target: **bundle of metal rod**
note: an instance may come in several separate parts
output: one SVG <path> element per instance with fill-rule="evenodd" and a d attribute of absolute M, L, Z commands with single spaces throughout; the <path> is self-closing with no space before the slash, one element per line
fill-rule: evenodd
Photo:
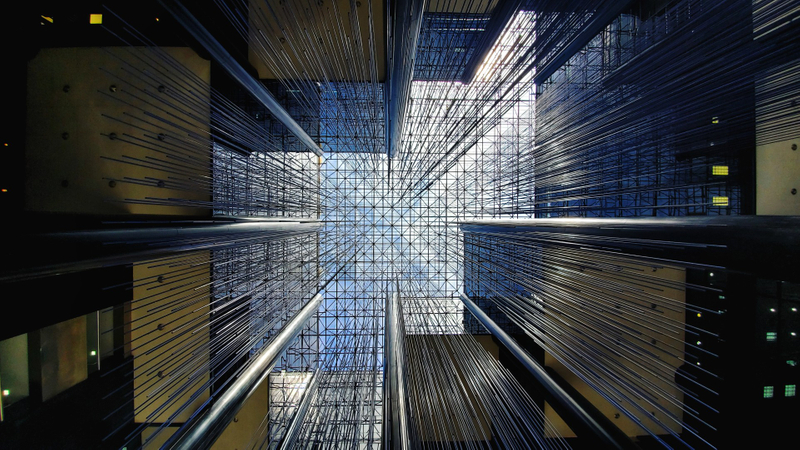
<path fill-rule="evenodd" d="M 126 339 L 104 357 L 119 352 L 132 356 L 131 361 L 103 372 L 104 377 L 121 370 L 129 380 L 129 385 L 121 386 L 108 394 L 107 400 L 115 405 L 107 419 L 116 423 L 132 420 L 138 425 L 127 436 L 128 441 L 142 435 L 143 443 L 149 442 L 173 424 L 190 421 L 192 413 L 225 393 L 228 386 L 269 343 L 285 322 L 319 289 L 321 272 L 318 264 L 317 235 L 311 235 L 244 244 L 222 250 L 201 252 L 141 262 L 133 265 L 132 301 L 106 310 L 104 314 L 114 315 L 117 310 L 126 318 L 115 326 L 124 329 Z M 288 365 L 305 369 L 315 360 L 316 347 L 305 342 L 306 348 L 297 350 Z M 133 396 L 125 394 L 132 386 Z"/>
<path fill-rule="evenodd" d="M 455 166 L 461 158 L 499 125 L 504 114 L 518 102 L 523 94 L 530 91 L 533 77 L 529 65 L 534 37 L 534 12 L 520 11 L 511 17 L 478 70 L 474 82 L 462 84 L 456 80 L 445 80 L 436 73 L 426 74 L 427 78 L 437 81 L 416 81 L 412 84 L 411 103 L 403 134 L 403 143 L 393 170 L 396 175 L 394 188 L 401 197 L 421 195 Z M 463 42 L 455 37 L 464 25 L 457 20 L 463 16 L 490 16 L 489 4 L 485 4 L 481 10 L 475 2 L 466 2 L 462 9 L 451 3 L 447 3 L 452 23 L 448 23 L 450 41 L 443 45 L 450 52 L 464 51 Z M 438 21 L 426 21 L 422 33 L 435 33 Z M 440 70 L 449 70 L 445 64 Z"/>
<path fill-rule="evenodd" d="M 473 335 L 464 333 L 462 323 L 448 313 L 429 315 L 433 299 L 427 298 L 404 299 L 405 315 L 408 321 L 415 323 L 414 333 L 405 333 L 404 341 L 408 382 L 408 401 L 410 406 L 413 448 L 484 448 L 488 443 L 511 448 L 569 448 L 540 408 L 514 377 Z"/>
<path fill-rule="evenodd" d="M 800 125 L 800 111 L 796 98 L 800 88 L 800 59 L 772 67 L 760 76 L 756 86 L 756 144 L 760 146 L 795 139 Z"/>
<path fill-rule="evenodd" d="M 272 1 L 252 2 L 241 0 L 215 0 L 221 11 L 251 50 L 250 61 L 259 70 L 259 78 L 277 79 L 306 115 L 335 120 L 336 129 L 321 127 L 321 139 L 327 151 L 385 152 L 384 135 L 384 87 L 379 81 L 385 78 L 385 67 L 379 65 L 378 55 L 384 55 L 385 36 L 380 26 L 384 17 L 383 4 L 373 2 L 335 1 L 322 3 L 310 0 L 287 2 Z"/>
<path fill-rule="evenodd" d="M 383 377 L 381 373 L 382 359 L 383 328 L 381 323 L 382 302 L 369 298 L 355 300 L 349 319 L 352 323 L 334 335 L 325 336 L 321 344 L 319 381 L 314 395 L 309 400 L 310 406 L 304 416 L 298 430 L 282 448 L 378 448 L 381 441 Z"/>
<path fill-rule="evenodd" d="M 599 32 L 615 17 L 625 10 L 631 1 L 579 1 L 566 3 L 560 1 L 544 0 L 532 2 L 531 8 L 537 12 L 537 29 L 534 54 L 536 77 L 536 83 L 540 84 L 546 80 L 574 54 L 584 46 L 592 37 Z"/>
<path fill-rule="evenodd" d="M 8 253 L 16 258 L 13 266 L 3 266 L 4 271 L 0 281 L 11 282 L 100 268 L 131 264 L 142 260 L 201 250 L 215 250 L 284 239 L 319 232 L 320 222 L 270 221 L 256 220 L 244 222 L 235 222 L 230 220 L 145 222 L 131 220 L 123 222 L 106 222 L 101 228 L 47 233 L 30 233 L 19 235 L 18 241 L 21 245 L 15 252 Z"/>
<path fill-rule="evenodd" d="M 712 2 L 700 0 L 685 0 L 671 5 L 659 13 L 635 10 L 626 12 L 607 24 L 543 83 L 536 101 L 536 146 L 521 155 L 520 171 L 534 175 L 525 179 L 509 179 L 503 182 L 503 190 L 516 192 L 525 201 L 506 214 L 534 214 L 538 217 L 574 216 L 703 215 L 753 213 L 753 184 L 749 180 L 754 158 L 754 144 L 786 139 L 798 116 L 791 99 L 798 83 L 787 71 L 797 51 L 797 40 L 779 32 L 780 39 L 753 40 L 753 5 L 746 1 Z M 763 16 L 789 17 L 784 7 L 775 3 L 757 11 Z M 548 28 L 537 22 L 537 34 Z"/>
<path fill-rule="evenodd" d="M 315 217 L 318 209 L 319 197 L 318 157 L 309 153 L 285 153 L 292 148 L 283 136 L 272 133 L 255 117 L 242 109 L 241 99 L 236 103 L 209 85 L 210 65 L 187 49 L 158 47 L 134 28 L 107 26 L 108 30 L 120 39 L 120 43 L 129 47 L 108 48 L 101 69 L 108 84 L 97 91 L 98 100 L 105 108 L 102 136 L 111 140 L 102 158 L 113 163 L 104 167 L 109 185 L 125 192 L 113 198 L 131 205 L 134 211 L 154 206 L 169 207 L 155 210 L 174 211 L 177 206 L 187 215 L 205 211 L 226 215 Z"/>
<path fill-rule="evenodd" d="M 494 305 L 548 353 L 545 362 L 557 371 L 569 370 L 642 429 L 666 446 L 678 441 L 691 447 L 715 446 L 720 421 L 720 395 L 736 387 L 723 384 L 733 377 L 730 361 L 718 358 L 726 341 L 735 340 L 733 317 L 750 316 L 752 304 L 746 289 L 736 288 L 752 276 L 797 278 L 789 272 L 771 269 L 781 265 L 753 257 L 752 248 L 762 249 L 774 259 L 783 252 L 791 256 L 798 244 L 792 235 L 793 222 L 761 218 L 719 220 L 695 219 L 626 220 L 627 228 L 617 219 L 558 219 L 518 221 L 487 221 L 463 225 L 465 243 L 464 264 L 466 294 Z M 753 232 L 774 229 L 778 238 L 773 241 L 772 235 Z M 769 249 L 786 248 L 772 253 Z"/>
<path fill-rule="evenodd" d="M 127 382 L 107 394 L 108 423 L 120 424 L 107 438 L 125 428 L 125 441 L 141 438 L 144 443 L 153 441 L 173 424 L 191 421 L 193 411 L 213 403 L 271 341 L 284 324 L 321 285 L 321 277 L 332 277 L 338 274 L 335 267 L 320 264 L 319 235 L 306 233 L 275 239 L 247 240 L 220 250 L 197 252 L 142 262 L 132 265 L 134 283 L 116 287 L 131 290 L 133 301 L 103 311 L 103 315 L 120 317 L 103 321 L 116 324 L 102 334 L 110 336 L 122 331 L 124 338 L 115 338 L 116 347 L 107 349 L 103 357 L 119 354 L 125 358 L 122 365 L 104 370 L 103 376 L 121 374 Z M 319 331 L 314 321 L 306 327 L 294 348 L 288 352 L 277 369 L 306 372 L 316 367 Z"/>

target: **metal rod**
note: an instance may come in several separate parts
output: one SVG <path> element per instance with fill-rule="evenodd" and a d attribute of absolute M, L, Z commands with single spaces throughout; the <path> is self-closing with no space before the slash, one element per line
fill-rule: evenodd
<path fill-rule="evenodd" d="M 631 1 L 624 1 L 620 2 L 608 2 L 607 6 L 601 7 L 593 14 L 590 22 L 584 25 L 568 44 L 556 56 L 552 58 L 542 67 L 538 68 L 537 72 L 534 78 L 534 84 L 539 85 L 546 81 L 553 73 L 561 67 L 576 53 L 585 46 L 607 25 L 630 5 Z"/>
<path fill-rule="evenodd" d="M 129 227 L 113 230 L 87 230 L 39 234 L 21 237 L 25 249 L 41 249 L 49 255 L 47 261 L 35 260 L 28 264 L 25 253 L 16 258 L 19 267 L 0 275 L 0 283 L 13 282 L 116 265 L 128 264 L 164 255 L 201 250 L 217 249 L 245 243 L 284 238 L 319 231 L 320 223 L 316 221 L 300 222 L 255 222 L 148 228 Z"/>
<path fill-rule="evenodd" d="M 548 400 L 561 411 L 567 414 L 566 422 L 578 424 L 587 432 L 591 432 L 607 448 L 629 448 L 633 445 L 627 442 L 625 446 L 619 442 L 592 417 L 562 388 L 549 376 L 543 367 L 530 357 L 524 349 L 492 320 L 466 295 L 461 294 L 460 298 L 464 304 L 472 313 L 509 351 L 534 377 L 543 387 L 548 395 Z"/>
<path fill-rule="evenodd" d="M 404 371 L 404 358 L 401 352 L 403 348 L 400 333 L 400 322 L 402 313 L 399 292 L 387 293 L 386 308 L 385 347 L 387 366 L 387 372 L 389 388 L 389 399 L 391 411 L 391 436 L 390 449 L 410 449 L 406 400 L 406 391 Z"/>
<path fill-rule="evenodd" d="M 178 0 L 161 0 L 160 3 L 211 55 L 229 74 L 232 78 L 236 80 L 269 110 L 294 135 L 310 150 L 319 156 L 323 156 L 322 150 L 302 128 L 276 100 L 262 84 L 248 73 Z"/>
<path fill-rule="evenodd" d="M 296 411 L 292 417 L 291 421 L 278 447 L 279 450 L 287 450 L 294 448 L 294 444 L 296 440 L 309 408 L 314 399 L 321 376 L 319 374 L 319 369 L 312 374 L 312 379 L 307 383 L 307 387 L 303 394 Z"/>
<path fill-rule="evenodd" d="M 161 448 L 178 449 L 201 449 L 210 448 L 216 440 L 222 433 L 247 400 L 267 377 L 279 358 L 291 344 L 301 331 L 303 327 L 312 315 L 317 312 L 324 296 L 318 293 L 309 302 L 298 314 L 287 323 L 271 343 L 263 349 L 253 364 L 239 376 L 227 390 L 214 404 L 205 416 L 194 422 L 185 425 Z"/>
<path fill-rule="evenodd" d="M 521 4 L 521 0 L 508 1 L 500 2 L 493 10 L 486 30 L 478 46 L 468 62 L 463 72 L 461 81 L 465 84 L 471 83 L 477 74 L 479 69 L 496 45 L 496 42 L 504 30 L 513 19 Z"/>
<path fill-rule="evenodd" d="M 386 120 L 387 124 L 387 147 L 389 159 L 393 157 L 402 140 L 406 106 L 411 93 L 411 82 L 413 75 L 416 50 L 422 23 L 422 17 L 427 1 L 423 0 L 401 1 L 392 1 L 387 10 L 387 15 L 393 16 L 386 22 L 394 25 L 389 28 L 391 32 L 391 40 L 389 46 L 390 55 L 388 75 L 388 86 L 386 98 L 387 112 Z"/>

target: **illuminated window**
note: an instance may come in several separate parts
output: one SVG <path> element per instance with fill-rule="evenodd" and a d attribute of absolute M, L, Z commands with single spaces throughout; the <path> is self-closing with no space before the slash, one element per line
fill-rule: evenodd
<path fill-rule="evenodd" d="M 717 117 L 712 117 L 712 124 L 718 124 L 719 122 L 719 118 Z"/>
<path fill-rule="evenodd" d="M 712 166 L 712 175 L 718 176 L 722 176 L 729 175 L 729 167 L 727 166 Z"/>
<path fill-rule="evenodd" d="M 763 393 L 763 397 L 766 398 L 773 398 L 774 394 L 774 387 L 772 386 L 764 386 Z"/>
<path fill-rule="evenodd" d="M 766 340 L 769 341 L 776 341 L 777 337 L 777 332 L 767 332 L 766 335 Z"/>
<path fill-rule="evenodd" d="M 714 206 L 727 206 L 729 205 L 728 198 L 727 196 L 715 196 L 712 198 L 712 202 Z"/>
<path fill-rule="evenodd" d="M 102 24 L 103 16 L 102 14 L 90 14 L 89 23 L 92 24 Z"/>
<path fill-rule="evenodd" d="M 796 385 L 786 385 L 785 388 L 785 397 L 794 397 L 796 394 Z"/>

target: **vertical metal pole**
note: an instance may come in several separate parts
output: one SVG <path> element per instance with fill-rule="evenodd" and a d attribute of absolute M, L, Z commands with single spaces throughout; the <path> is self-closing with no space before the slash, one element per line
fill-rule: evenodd
<path fill-rule="evenodd" d="M 387 295 L 386 308 L 386 339 L 385 348 L 386 368 L 388 375 L 391 424 L 391 437 L 390 448 L 397 450 L 406 450 L 410 448 L 406 399 L 406 391 L 404 371 L 404 360 L 401 330 L 400 328 L 402 312 L 399 291 Z"/>
<path fill-rule="evenodd" d="M 224 431 L 247 400 L 267 377 L 277 362 L 279 357 L 285 352 L 299 334 L 306 323 L 318 310 L 323 298 L 322 294 L 318 293 L 283 327 L 279 333 L 244 372 L 235 380 L 222 396 L 218 398 L 207 414 L 195 421 L 185 425 L 163 445 L 161 449 L 197 450 L 210 448 L 216 440 Z"/>

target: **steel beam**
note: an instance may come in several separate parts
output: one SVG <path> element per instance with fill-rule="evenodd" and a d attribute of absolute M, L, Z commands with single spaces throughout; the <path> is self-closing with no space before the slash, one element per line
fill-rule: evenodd
<path fill-rule="evenodd" d="M 501 342 L 518 361 L 526 368 L 545 390 L 547 400 L 571 426 L 575 426 L 576 432 L 581 437 L 581 432 L 590 433 L 596 438 L 598 446 L 604 448 L 624 449 L 635 447 L 629 442 L 619 442 L 590 415 L 583 407 L 552 379 L 542 366 L 537 362 L 512 338 L 504 331 L 466 295 L 461 294 L 460 298 L 464 304 L 470 311 L 490 332 L 497 340 Z"/>
<path fill-rule="evenodd" d="M 399 450 L 406 450 L 410 448 L 406 398 L 406 389 L 404 371 L 403 337 L 401 327 L 402 312 L 399 293 L 387 294 L 386 305 L 385 343 L 385 358 L 386 364 L 384 382 L 389 385 L 387 403 L 389 407 L 391 422 L 390 430 L 384 427 L 384 439 L 388 438 L 387 432 L 390 432 L 390 439 L 388 443 L 388 448 Z"/>
<path fill-rule="evenodd" d="M 319 156 L 323 156 L 323 152 L 319 146 L 288 113 L 259 81 L 248 73 L 202 25 L 178 0 L 159 0 L 160 4 L 205 48 L 216 62 L 220 64 L 233 79 L 237 81 L 260 102 L 295 136 L 311 151 Z"/>
<path fill-rule="evenodd" d="M 231 422 L 247 400 L 267 377 L 278 361 L 279 357 L 285 352 L 302 330 L 305 324 L 318 310 L 323 298 L 322 294 L 318 293 L 287 323 L 283 327 L 276 337 L 261 351 L 257 357 L 248 367 L 215 402 L 208 412 L 197 420 L 187 423 L 164 444 L 163 449 L 197 450 L 210 448 Z"/>
<path fill-rule="evenodd" d="M 388 31 L 390 35 L 387 41 L 387 77 L 385 97 L 386 109 L 386 125 L 387 153 L 390 159 L 396 154 L 397 146 L 401 144 L 403 127 L 407 105 L 410 94 L 415 62 L 416 50 L 427 0 L 394 0 L 389 2 L 386 10 Z"/>

